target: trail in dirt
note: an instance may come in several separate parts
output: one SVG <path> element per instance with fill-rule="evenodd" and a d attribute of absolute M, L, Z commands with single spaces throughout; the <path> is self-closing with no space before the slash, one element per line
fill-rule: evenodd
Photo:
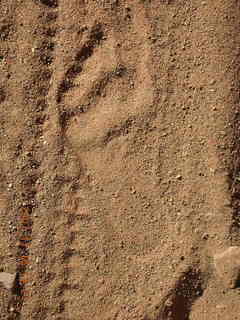
<path fill-rule="evenodd" d="M 1 156 L 1 160 L 7 193 L 8 203 L 5 209 L 8 213 L 8 220 L 12 222 L 12 228 L 9 232 L 11 236 L 8 242 L 15 258 L 11 265 L 16 265 L 17 281 L 8 305 L 7 314 L 3 315 L 10 319 L 21 319 L 22 307 L 32 298 L 28 296 L 28 288 L 31 284 L 31 253 L 32 227 L 35 214 L 35 209 L 38 205 L 36 200 L 37 186 L 42 158 L 42 131 L 41 127 L 45 118 L 45 97 L 48 91 L 51 74 L 49 67 L 51 60 L 51 43 L 46 36 L 48 32 L 44 21 L 41 29 L 35 22 L 45 20 L 50 21 L 52 17 L 47 16 L 36 7 L 35 11 L 31 2 L 26 2 L 24 8 L 16 2 L 14 12 L 11 4 L 5 4 L 5 10 L 12 13 L 11 19 L 7 20 L 9 24 L 9 32 L 2 44 L 3 59 L 1 71 L 6 78 L 4 84 L 6 91 L 3 111 L 1 115 L 3 126 L 2 126 L 4 142 Z"/>

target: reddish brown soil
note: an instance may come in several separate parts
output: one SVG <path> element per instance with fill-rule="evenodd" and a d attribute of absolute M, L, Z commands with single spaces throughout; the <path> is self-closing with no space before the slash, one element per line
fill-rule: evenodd
<path fill-rule="evenodd" d="M 240 4 L 237 0 L 193 1 L 179 0 L 0 0 L 0 7 L 0 233 L 0 271 L 17 273 L 16 284 L 11 293 L 0 286 L 0 319 L 17 320 L 218 320 L 240 319 L 239 288 L 226 289 L 214 270 L 213 254 L 231 245 L 240 246 L 240 230 L 239 211 L 240 207 L 239 92 Z"/>

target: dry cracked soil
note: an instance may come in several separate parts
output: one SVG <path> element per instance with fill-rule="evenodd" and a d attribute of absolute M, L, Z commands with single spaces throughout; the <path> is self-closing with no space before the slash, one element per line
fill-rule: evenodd
<path fill-rule="evenodd" d="M 239 107 L 240 55 L 240 1 L 234 0 L 0 0 L 0 270 L 2 277 L 9 273 L 17 275 L 11 291 L 0 285 L 0 320 L 239 320 L 240 308 L 239 272 L 240 220 L 240 111 Z"/>

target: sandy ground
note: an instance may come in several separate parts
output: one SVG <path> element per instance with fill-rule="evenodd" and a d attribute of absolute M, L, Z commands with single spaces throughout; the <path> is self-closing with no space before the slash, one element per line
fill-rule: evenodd
<path fill-rule="evenodd" d="M 10 290 L 0 287 L 0 319 L 17 320 L 228 320 L 239 319 L 240 310 L 238 285 L 228 288 L 216 271 L 213 256 L 231 246 L 240 246 L 239 202 L 240 196 L 239 104 L 240 4 L 237 0 L 193 1 L 181 0 L 0 0 L 0 176 L 0 272 L 17 273 L 16 285 Z"/>

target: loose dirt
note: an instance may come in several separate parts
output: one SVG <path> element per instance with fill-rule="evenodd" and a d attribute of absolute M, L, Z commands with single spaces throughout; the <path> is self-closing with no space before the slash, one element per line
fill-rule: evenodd
<path fill-rule="evenodd" d="M 0 320 L 199 320 L 216 319 L 229 320 L 239 319 L 240 310 L 238 281 L 234 281 L 234 288 L 226 287 L 216 271 L 214 257 L 230 247 L 240 246 L 240 163 L 239 134 L 240 124 L 239 107 L 240 3 L 235 0 L 200 1 L 171 0 L 0 0 L 0 176 L 0 272 L 17 274 L 13 290 L 0 287 Z"/>

